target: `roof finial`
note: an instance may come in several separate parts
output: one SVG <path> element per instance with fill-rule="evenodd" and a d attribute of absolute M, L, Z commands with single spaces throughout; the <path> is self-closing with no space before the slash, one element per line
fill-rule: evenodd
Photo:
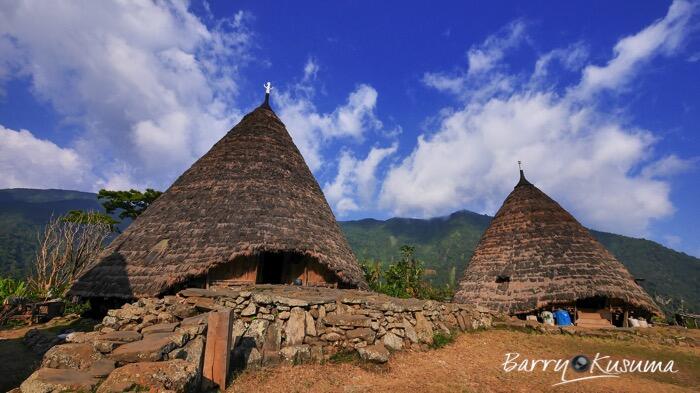
<path fill-rule="evenodd" d="M 263 86 L 265 89 L 266 94 L 265 95 L 265 100 L 262 106 L 266 108 L 270 109 L 269 100 L 270 95 L 271 91 L 273 88 L 271 84 L 271 82 L 267 81 Z"/>
<path fill-rule="evenodd" d="M 530 185 L 531 183 L 525 178 L 524 171 L 522 167 L 522 163 L 519 159 L 518 162 L 517 160 L 518 164 L 520 176 L 520 179 L 516 187 L 522 185 Z"/>

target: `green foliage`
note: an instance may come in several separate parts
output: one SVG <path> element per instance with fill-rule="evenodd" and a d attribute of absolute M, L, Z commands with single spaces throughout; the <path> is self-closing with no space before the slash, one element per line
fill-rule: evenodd
<path fill-rule="evenodd" d="M 64 313 L 65 315 L 72 314 L 82 315 L 91 309 L 91 305 L 89 301 L 83 302 L 66 302 Z"/>
<path fill-rule="evenodd" d="M 9 278 L 0 278 L 0 305 L 9 297 L 16 297 L 20 298 L 24 297 L 28 297 L 30 294 L 29 288 L 26 282 Z"/>
<path fill-rule="evenodd" d="M 415 247 L 405 245 L 400 248 L 401 257 L 398 262 L 394 264 L 390 264 L 384 272 L 384 281 L 383 292 L 391 296 L 407 298 L 412 297 L 418 297 L 421 291 L 422 277 L 424 269 L 423 264 L 414 257 Z"/>
<path fill-rule="evenodd" d="M 334 364 L 351 363 L 355 362 L 359 359 L 358 355 L 356 351 L 350 351 L 344 350 L 346 351 L 340 351 L 330 356 L 329 362 Z"/>
<path fill-rule="evenodd" d="M 113 232 L 117 230 L 116 226 L 119 222 L 115 220 L 109 215 L 101 212 L 93 211 L 71 210 L 61 218 L 64 221 L 87 225 L 94 224 L 101 224 L 108 225 Z"/>
<path fill-rule="evenodd" d="M 452 269 L 457 284 L 480 238 L 492 217 L 461 210 L 446 217 L 427 219 L 394 218 L 384 221 L 370 219 L 342 222 L 340 224 L 353 250 L 360 260 L 371 261 L 384 261 L 385 265 L 401 256 L 397 245 L 408 244 L 414 245 L 416 258 L 425 262 L 425 268 L 434 270 L 437 275 L 423 278 L 436 288 L 455 287 L 452 283 Z M 657 302 L 661 308 L 671 315 L 678 309 L 683 299 L 688 311 L 700 313 L 700 285 L 700 259 L 665 247 L 652 241 L 596 231 L 591 231 L 592 235 L 614 254 L 629 270 L 634 277 L 646 279 L 639 283 Z"/>
<path fill-rule="evenodd" d="M 430 346 L 435 349 L 443 347 L 454 342 L 456 338 L 456 334 L 452 332 L 450 334 L 446 334 L 442 332 L 439 332 L 434 334 L 433 338 L 433 342 Z"/>
<path fill-rule="evenodd" d="M 98 192 L 98 197 L 108 214 L 112 214 L 119 211 L 118 216 L 122 219 L 129 218 L 134 219 L 140 215 L 146 208 L 163 193 L 149 188 L 143 192 L 133 189 L 126 191 L 113 191 L 102 189 Z"/>
<path fill-rule="evenodd" d="M 441 288 L 436 288 L 429 282 L 424 279 L 425 270 L 421 261 L 417 260 L 414 256 L 415 248 L 411 246 L 405 245 L 400 248 L 401 257 L 397 263 L 389 264 L 387 268 L 383 269 L 381 263 L 377 261 L 373 262 L 366 262 L 361 264 L 367 282 L 372 290 L 392 296 L 403 298 L 411 298 L 442 300 L 449 300 L 452 296 L 452 289 L 448 286 Z"/>

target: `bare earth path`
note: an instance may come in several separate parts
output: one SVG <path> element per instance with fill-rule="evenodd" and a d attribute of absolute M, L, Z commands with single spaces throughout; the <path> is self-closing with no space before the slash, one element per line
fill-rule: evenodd
<path fill-rule="evenodd" d="M 246 372 L 237 378 L 228 392 L 420 392 L 537 392 L 544 391 L 589 392 L 700 392 L 700 348 L 669 346 L 654 343 L 561 335 L 540 335 L 504 330 L 490 330 L 460 335 L 455 342 L 443 348 L 426 352 L 407 352 L 395 354 L 386 367 L 373 367 L 356 363 L 289 366 Z M 673 360 L 678 374 L 626 374 L 616 378 L 607 378 L 576 382 L 556 387 L 551 386 L 561 380 L 561 374 L 550 370 L 530 373 L 504 372 L 501 365 L 507 352 L 517 352 L 530 359 L 568 359 L 578 354 L 593 356 L 598 352 L 616 359 Z M 581 376 L 568 369 L 567 380 Z M 687 332 L 699 340 L 698 330 Z"/>

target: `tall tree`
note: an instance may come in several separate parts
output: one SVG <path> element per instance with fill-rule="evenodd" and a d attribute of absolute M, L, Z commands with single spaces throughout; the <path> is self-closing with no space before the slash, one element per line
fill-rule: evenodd
<path fill-rule="evenodd" d="M 113 214 L 118 211 L 118 216 L 122 219 L 129 218 L 134 219 L 146 210 L 146 208 L 162 194 L 163 192 L 148 188 L 143 192 L 133 189 L 126 191 L 113 191 L 102 189 L 98 192 L 98 197 L 105 209 L 107 214 Z"/>

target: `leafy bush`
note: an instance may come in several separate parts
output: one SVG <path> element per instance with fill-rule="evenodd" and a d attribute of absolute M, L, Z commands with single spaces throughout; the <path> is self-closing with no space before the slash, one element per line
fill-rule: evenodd
<path fill-rule="evenodd" d="M 16 280 L 9 278 L 0 278 L 0 303 L 2 303 L 9 297 L 28 297 L 30 293 L 28 285 L 24 281 Z"/>
<path fill-rule="evenodd" d="M 445 334 L 441 332 L 439 332 L 434 334 L 433 338 L 433 342 L 430 346 L 435 349 L 444 347 L 445 346 L 455 341 L 455 334 L 451 333 L 449 334 Z"/>
<path fill-rule="evenodd" d="M 91 305 L 89 301 L 83 302 L 66 302 L 64 313 L 65 315 L 72 314 L 82 315 L 83 314 L 91 309 Z"/>
<path fill-rule="evenodd" d="M 417 260 L 414 256 L 415 252 L 415 248 L 411 246 L 405 245 L 400 248 L 401 256 L 398 262 L 389 265 L 384 270 L 380 261 L 366 262 L 361 264 L 366 280 L 371 289 L 377 292 L 400 298 L 413 298 L 437 300 L 449 300 L 453 294 L 452 288 L 449 284 L 442 288 L 433 287 L 429 282 L 424 280 L 425 269 L 422 261 Z"/>

